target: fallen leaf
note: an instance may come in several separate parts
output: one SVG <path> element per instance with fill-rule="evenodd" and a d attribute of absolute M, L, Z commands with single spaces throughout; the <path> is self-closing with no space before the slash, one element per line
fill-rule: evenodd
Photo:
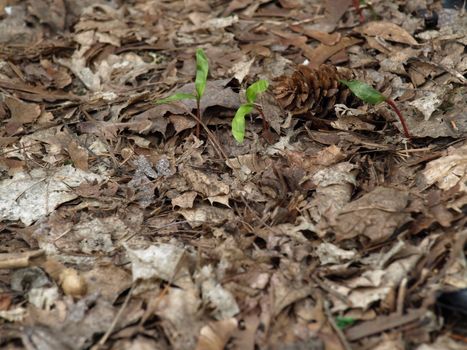
<path fill-rule="evenodd" d="M 16 173 L 12 179 L 7 179 L 0 182 L 0 197 L 3 199 L 0 202 L 0 217 L 4 220 L 21 220 L 27 227 L 40 218 L 50 213 L 61 204 L 77 198 L 77 194 L 72 191 L 73 188 L 78 186 L 85 181 L 102 181 L 104 177 L 74 168 L 70 165 L 59 168 L 50 174 L 41 168 L 35 169 L 28 173 Z"/>
<path fill-rule="evenodd" d="M 386 40 L 400 43 L 410 45 L 418 45 L 418 42 L 404 29 L 397 25 L 397 24 L 385 21 L 373 21 L 355 29 L 355 31 L 360 33 L 366 35 L 374 37 L 380 37 Z"/>
<path fill-rule="evenodd" d="M 235 215 L 233 213 L 230 209 L 225 209 L 212 206 L 202 205 L 192 209 L 184 209 L 177 211 L 189 222 L 190 226 L 194 228 L 202 226 L 203 224 L 216 225 L 220 225 L 228 221 L 231 221 L 235 219 Z"/>
<path fill-rule="evenodd" d="M 200 334 L 196 348 L 196 350 L 223 350 L 228 341 L 231 337 L 237 327 L 237 320 L 234 318 L 230 318 L 228 319 L 212 322 L 205 326 L 201 329 Z"/>
<path fill-rule="evenodd" d="M 407 192 L 390 188 L 382 187 L 378 187 L 360 198 L 345 205 L 338 214 L 332 227 L 336 230 L 336 237 L 338 241 L 352 238 L 360 236 L 365 236 L 372 242 L 379 242 L 389 238 L 395 231 L 410 220 L 410 214 L 405 211 L 409 200 L 409 196 Z"/>

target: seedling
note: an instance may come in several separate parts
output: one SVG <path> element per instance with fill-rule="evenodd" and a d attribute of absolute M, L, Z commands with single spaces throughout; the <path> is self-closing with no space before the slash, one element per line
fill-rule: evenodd
<path fill-rule="evenodd" d="M 367 103 L 375 105 L 384 102 L 388 104 L 394 111 L 397 115 L 402 125 L 404 132 L 405 136 L 410 139 L 411 137 L 410 133 L 407 126 L 406 122 L 400 111 L 393 100 L 385 96 L 378 91 L 372 87 L 364 83 L 357 80 L 345 81 L 347 80 L 340 80 L 340 82 L 348 87 L 352 92 L 356 96 L 360 99 Z"/>
<path fill-rule="evenodd" d="M 360 0 L 353 0 L 353 5 L 357 13 L 358 13 L 360 22 L 363 23 L 365 20 L 365 18 L 360 7 Z"/>
<path fill-rule="evenodd" d="M 355 319 L 350 317 L 343 317 L 339 316 L 337 317 L 336 318 L 336 322 L 337 326 L 341 329 L 344 329 L 354 324 L 355 323 Z"/>
<path fill-rule="evenodd" d="M 196 118 L 197 116 L 196 136 L 199 137 L 200 131 L 200 124 L 201 118 L 200 105 L 201 99 L 204 93 L 206 85 L 209 67 L 207 58 L 204 52 L 200 47 L 196 51 L 196 68 L 195 89 L 196 94 L 192 93 L 176 93 L 166 98 L 155 101 L 156 105 L 169 103 L 183 100 L 192 99 L 196 100 L 197 104 L 197 111 Z"/>
<path fill-rule="evenodd" d="M 232 121 L 232 134 L 238 143 L 242 143 L 244 139 L 245 131 L 245 117 L 254 110 L 252 108 L 256 108 L 260 114 L 262 114 L 262 110 L 260 106 L 256 104 L 256 100 L 259 94 L 265 92 L 268 88 L 269 84 L 267 80 L 258 80 L 258 81 L 249 86 L 246 91 L 246 97 L 247 103 L 241 105 L 238 109 Z M 264 121 L 264 115 L 263 118 Z"/>

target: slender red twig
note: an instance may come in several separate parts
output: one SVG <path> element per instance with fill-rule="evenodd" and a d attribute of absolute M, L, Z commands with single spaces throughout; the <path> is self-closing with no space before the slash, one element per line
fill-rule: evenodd
<path fill-rule="evenodd" d="M 395 103 L 392 99 L 387 98 L 385 101 L 394 111 L 397 114 L 402 125 L 405 136 L 409 139 L 411 139 L 411 136 L 406 122 L 400 111 L 397 107 Z"/>

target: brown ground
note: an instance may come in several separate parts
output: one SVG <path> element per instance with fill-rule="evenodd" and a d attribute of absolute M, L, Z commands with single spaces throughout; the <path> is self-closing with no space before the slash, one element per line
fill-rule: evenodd
<path fill-rule="evenodd" d="M 361 23 L 351 0 L 316 1 L 294 0 L 177 1 L 32 0 L 28 1 L 0 1 L 0 124 L 0 347 L 7 349 L 242 349 L 466 349 L 466 336 L 459 324 L 467 315 L 465 304 L 456 306 L 454 312 L 440 313 L 439 294 L 467 287 L 465 251 L 467 194 L 467 56 L 467 17 L 458 9 L 443 9 L 440 1 L 373 1 L 360 5 L 366 22 Z M 385 105 L 335 106 L 326 119 L 311 115 L 292 116 L 279 108 L 269 92 L 261 96 L 260 103 L 269 128 L 256 112 L 247 118 L 245 142 L 238 145 L 230 133 L 230 124 L 249 84 L 260 78 L 273 82 L 274 77 L 290 73 L 302 62 L 315 69 L 322 63 L 352 68 L 358 77 L 395 100 L 405 116 L 413 139 L 405 139 L 395 114 Z M 177 90 L 192 92 L 195 69 L 194 51 L 202 47 L 209 60 L 209 81 L 201 104 L 202 126 L 199 138 L 195 136 L 194 101 L 155 106 L 153 102 Z"/>

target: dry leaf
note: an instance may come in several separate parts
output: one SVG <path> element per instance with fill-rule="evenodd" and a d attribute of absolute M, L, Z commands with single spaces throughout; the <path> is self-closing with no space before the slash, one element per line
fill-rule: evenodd
<path fill-rule="evenodd" d="M 196 350 L 223 350 L 226 344 L 230 338 L 237 327 L 237 320 L 234 318 L 230 318 L 228 319 L 212 322 L 205 326 L 201 329 L 200 334 L 196 348 Z"/>
<path fill-rule="evenodd" d="M 355 29 L 355 31 L 365 35 L 376 37 L 380 37 L 386 40 L 400 43 L 410 45 L 418 45 L 418 43 L 406 30 L 395 24 L 390 22 L 382 21 L 374 21 L 366 24 L 360 27 Z"/>
<path fill-rule="evenodd" d="M 407 192 L 385 187 L 377 187 L 376 189 L 356 200 L 349 203 L 342 208 L 332 225 L 336 232 L 336 237 L 338 241 L 365 235 L 371 242 L 379 242 L 388 238 L 399 228 L 410 220 L 410 214 L 404 211 L 408 204 L 409 196 Z"/>

